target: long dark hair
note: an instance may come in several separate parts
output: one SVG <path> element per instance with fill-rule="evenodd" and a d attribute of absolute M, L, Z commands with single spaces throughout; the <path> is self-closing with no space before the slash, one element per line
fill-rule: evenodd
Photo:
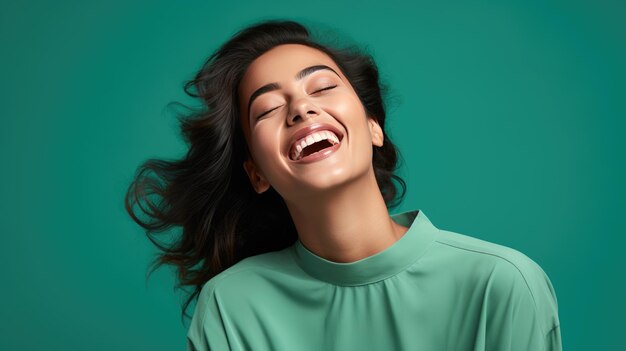
<path fill-rule="evenodd" d="M 375 118 L 384 132 L 386 115 L 377 68 L 371 56 L 354 48 L 335 49 L 313 40 L 307 29 L 299 23 L 288 21 L 267 21 L 241 30 L 208 58 L 193 80 L 187 82 L 184 89 L 187 94 L 202 101 L 202 108 L 192 109 L 179 117 L 182 134 L 188 146 L 187 154 L 180 160 L 149 159 L 139 167 L 125 197 L 125 206 L 132 219 L 145 229 L 148 237 L 161 252 L 153 263 L 151 272 L 163 264 L 175 265 L 178 275 L 178 288 L 192 288 L 182 308 L 185 317 L 189 305 L 198 295 L 203 285 L 212 277 L 246 257 L 285 248 L 293 244 L 297 238 L 296 229 L 286 206 L 279 194 L 272 188 L 260 195 L 254 192 L 242 164 L 250 156 L 239 120 L 238 85 L 250 63 L 267 51 L 281 44 L 302 44 L 322 51 L 333 59 L 354 88 L 369 117 Z M 393 174 L 399 158 L 396 149 L 385 132 L 383 147 L 373 147 L 373 164 L 376 180 L 388 208 L 394 207 L 401 202 L 406 190 L 405 181 Z M 158 235 L 175 227 L 181 227 L 180 233 L 165 236 L 169 241 Z M 403 190 L 398 194 L 394 179 Z"/>

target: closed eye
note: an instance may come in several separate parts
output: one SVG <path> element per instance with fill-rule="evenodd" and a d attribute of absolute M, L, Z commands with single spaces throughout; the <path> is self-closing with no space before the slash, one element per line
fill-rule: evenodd
<path fill-rule="evenodd" d="M 278 106 L 276 107 L 275 107 L 264 112 L 255 118 L 257 119 L 257 120 L 273 111 L 277 109 L 282 106 Z"/>
<path fill-rule="evenodd" d="M 337 87 L 337 85 L 333 85 L 331 86 L 325 87 L 321 89 L 315 91 L 311 94 L 315 94 L 323 91 L 332 89 Z"/>

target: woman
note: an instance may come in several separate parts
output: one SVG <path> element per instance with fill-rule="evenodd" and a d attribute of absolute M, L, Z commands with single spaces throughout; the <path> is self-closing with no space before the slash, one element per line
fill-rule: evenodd
<path fill-rule="evenodd" d="M 164 252 L 156 264 L 173 264 L 178 268 L 180 284 L 196 288 L 187 303 L 198 297 L 188 336 L 188 350 L 560 350 L 561 344 L 556 299 L 550 280 L 536 263 L 516 250 L 436 228 L 421 210 L 390 216 L 388 210 L 405 194 L 403 181 L 393 174 L 397 162 L 396 150 L 384 131 L 385 114 L 376 66 L 371 58 L 354 50 L 333 50 L 314 41 L 304 27 L 294 22 L 269 21 L 245 29 L 228 41 L 208 60 L 185 91 L 201 99 L 205 107 L 180 121 L 190 150 L 181 161 L 148 160 L 127 193 L 127 210 Z M 155 232 L 181 225 L 183 233 L 168 246 L 154 238 Z M 137 204 L 150 220 L 140 220 L 131 209 Z M 394 178 L 403 190 L 398 197 Z M 153 195 L 161 197 L 159 202 L 148 199 Z"/>

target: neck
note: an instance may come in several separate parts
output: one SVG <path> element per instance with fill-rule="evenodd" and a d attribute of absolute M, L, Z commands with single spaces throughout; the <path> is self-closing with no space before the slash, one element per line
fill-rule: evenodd
<path fill-rule="evenodd" d="M 287 205 L 297 230 L 300 240 L 305 247 L 317 255 L 330 261 L 346 263 L 356 261 L 370 256 L 384 250 L 404 235 L 408 228 L 399 225 L 392 220 L 388 213 L 387 208 L 372 171 L 366 176 L 354 181 L 348 185 L 326 192 L 316 192 L 314 196 L 309 196 L 296 202 L 288 202 Z"/>

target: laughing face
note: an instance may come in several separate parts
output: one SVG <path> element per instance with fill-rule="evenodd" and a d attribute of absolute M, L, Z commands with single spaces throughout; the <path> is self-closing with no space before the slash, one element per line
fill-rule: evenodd
<path fill-rule="evenodd" d="M 373 118 L 368 118 L 364 108 L 350 83 L 332 59 L 320 50 L 297 44 L 286 44 L 275 47 L 254 60 L 247 70 L 239 86 L 241 121 L 252 157 L 244 163 L 244 167 L 256 191 L 260 193 L 272 186 L 287 202 L 303 200 L 323 191 L 331 191 L 363 177 L 374 177 L 372 162 L 372 146 L 383 146 L 383 131 Z"/>

